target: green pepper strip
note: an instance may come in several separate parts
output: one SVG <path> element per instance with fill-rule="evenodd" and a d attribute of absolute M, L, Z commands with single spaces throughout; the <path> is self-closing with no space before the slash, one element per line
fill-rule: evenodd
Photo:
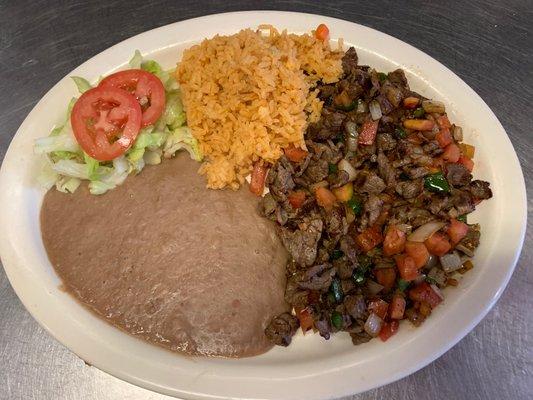
<path fill-rule="evenodd" d="M 438 193 L 450 193 L 450 187 L 447 181 L 442 172 L 438 172 L 426 176 L 424 179 L 424 185 L 427 190 Z"/>
<path fill-rule="evenodd" d="M 338 278 L 334 278 L 331 285 L 331 291 L 336 302 L 338 303 L 342 302 L 344 295 L 342 287 L 341 282 Z"/>
<path fill-rule="evenodd" d="M 341 329 L 343 325 L 343 321 L 342 316 L 339 312 L 335 311 L 333 311 L 333 312 L 331 315 L 331 322 L 333 326 L 337 329 Z"/>
<path fill-rule="evenodd" d="M 360 215 L 362 211 L 363 207 L 362 203 L 360 199 L 355 197 L 352 197 L 346 204 L 351 208 L 355 215 Z"/>
<path fill-rule="evenodd" d="M 425 114 L 425 112 L 423 108 L 419 107 L 413 112 L 413 116 L 417 118 L 423 117 Z"/>

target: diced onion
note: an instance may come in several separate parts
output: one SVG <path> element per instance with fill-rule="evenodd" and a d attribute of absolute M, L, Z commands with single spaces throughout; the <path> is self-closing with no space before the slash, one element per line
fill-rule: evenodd
<path fill-rule="evenodd" d="M 427 239 L 434 233 L 443 228 L 447 223 L 436 221 L 432 221 L 423 225 L 416 229 L 413 233 L 409 235 L 407 239 L 410 241 L 419 242 L 423 242 Z"/>
<path fill-rule="evenodd" d="M 367 284 L 367 288 L 368 290 L 371 295 L 375 295 L 385 288 L 384 287 L 384 286 L 370 279 L 368 279 Z"/>
<path fill-rule="evenodd" d="M 371 313 L 367 319 L 364 325 L 364 329 L 369 335 L 376 338 L 381 330 L 383 324 L 383 320 L 377 315 L 375 313 Z"/>
<path fill-rule="evenodd" d="M 435 293 L 442 299 L 440 300 L 444 300 L 444 297 L 440 289 L 434 284 L 430 284 L 430 286 Z"/>
<path fill-rule="evenodd" d="M 462 262 L 461 258 L 458 254 L 458 253 L 454 251 L 453 253 L 446 254 L 443 256 L 439 257 L 440 262 L 443 270 L 447 273 L 449 273 L 459 269 L 462 267 Z"/>
<path fill-rule="evenodd" d="M 378 120 L 382 117 L 382 113 L 381 108 L 379 104 L 376 100 L 370 101 L 369 108 L 373 121 Z"/>
<path fill-rule="evenodd" d="M 454 140 L 461 142 L 463 139 L 463 131 L 461 127 L 456 125 L 455 125 L 453 129 L 453 136 Z"/>
<path fill-rule="evenodd" d="M 348 160 L 344 159 L 342 159 L 338 164 L 338 170 L 340 171 L 344 171 L 348 174 L 349 178 L 349 182 L 354 181 L 357 175 L 357 172 L 354 167 L 350 164 Z"/>
<path fill-rule="evenodd" d="M 456 247 L 456 249 L 462 252 L 469 257 L 473 257 L 474 256 L 474 252 L 465 246 L 461 244 L 458 244 Z"/>
<path fill-rule="evenodd" d="M 357 107 L 356 112 L 359 113 L 365 113 L 367 111 L 366 104 L 364 101 L 359 101 Z"/>

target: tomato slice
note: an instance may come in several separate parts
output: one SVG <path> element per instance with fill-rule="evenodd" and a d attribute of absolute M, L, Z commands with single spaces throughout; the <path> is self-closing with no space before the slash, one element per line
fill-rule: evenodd
<path fill-rule="evenodd" d="M 91 157 L 100 161 L 110 161 L 125 153 L 135 140 L 141 127 L 142 113 L 140 105 L 133 96 L 121 89 L 111 87 L 109 88 L 96 87 L 82 94 L 73 107 L 71 115 L 71 122 L 75 138 L 84 151 Z"/>
<path fill-rule="evenodd" d="M 105 78 L 100 82 L 99 87 L 106 88 L 112 87 L 123 89 L 134 95 L 142 109 L 142 127 L 154 124 L 164 111 L 166 102 L 164 86 L 158 77 L 149 72 L 138 69 L 130 69 L 112 74 Z"/>

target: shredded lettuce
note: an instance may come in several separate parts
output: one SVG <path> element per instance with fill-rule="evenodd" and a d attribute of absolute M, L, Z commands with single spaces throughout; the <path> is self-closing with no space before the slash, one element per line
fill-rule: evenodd
<path fill-rule="evenodd" d="M 92 88 L 92 85 L 85 79 L 81 77 L 73 76 L 72 79 L 75 83 L 77 87 L 80 94 L 82 94 L 88 90 Z"/>
<path fill-rule="evenodd" d="M 141 68 L 141 64 L 143 60 L 143 58 L 139 50 L 135 50 L 135 52 L 133 56 L 130 60 L 129 63 L 130 67 L 134 69 L 138 69 Z"/>
<path fill-rule="evenodd" d="M 110 162 L 101 162 L 92 158 L 81 149 L 74 136 L 70 122 L 70 115 L 77 98 L 72 98 L 68 106 L 64 121 L 53 129 L 47 137 L 40 138 L 35 141 L 34 152 L 43 156 L 44 163 L 38 178 L 39 183 L 48 190 L 55 185 L 58 191 L 73 193 L 79 186 L 83 180 L 89 181 L 89 191 L 95 195 L 102 194 L 123 183 L 130 173 L 138 173 L 147 165 L 156 165 L 161 163 L 162 157 L 169 158 L 182 149 L 186 150 L 194 160 L 201 161 L 202 156 L 198 143 L 187 126 L 185 114 L 178 85 L 173 76 L 173 71 L 166 71 L 155 60 L 144 60 L 138 49 L 129 62 L 130 68 L 138 68 L 151 72 L 162 81 L 166 92 L 166 106 L 164 112 L 155 124 L 142 129 L 139 133 L 133 145 L 125 154 Z M 91 84 L 83 77 L 72 77 L 79 92 L 83 93 L 92 88 Z"/>

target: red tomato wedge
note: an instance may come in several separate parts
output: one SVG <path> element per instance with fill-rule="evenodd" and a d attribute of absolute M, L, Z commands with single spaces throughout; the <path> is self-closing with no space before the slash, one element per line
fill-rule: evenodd
<path fill-rule="evenodd" d="M 399 322 L 397 321 L 392 321 L 389 323 L 385 322 L 379 334 L 380 339 L 384 342 L 388 340 L 391 337 L 396 334 L 399 329 Z"/>
<path fill-rule="evenodd" d="M 401 278 L 406 281 L 411 281 L 417 278 L 419 275 L 418 269 L 415 262 L 413 258 L 405 254 L 394 256 Z"/>
<path fill-rule="evenodd" d="M 382 243 L 383 239 L 380 228 L 375 226 L 366 229 L 354 238 L 358 245 L 364 252 L 368 252 L 379 244 Z"/>
<path fill-rule="evenodd" d="M 308 152 L 300 148 L 291 145 L 283 150 L 286 156 L 290 161 L 295 162 L 300 162 L 304 160 L 308 154 Z"/>
<path fill-rule="evenodd" d="M 259 162 L 256 162 L 253 168 L 249 189 L 251 192 L 257 196 L 262 196 L 264 189 L 265 181 L 268 171 L 268 167 L 267 167 Z"/>
<path fill-rule="evenodd" d="M 460 155 L 460 151 L 459 147 L 455 144 L 451 143 L 444 149 L 444 153 L 442 154 L 442 158 L 447 161 L 453 163 L 455 163 L 459 161 Z"/>
<path fill-rule="evenodd" d="M 369 311 L 374 313 L 380 317 L 381 319 L 385 319 L 388 309 L 388 303 L 381 299 L 376 299 L 378 300 L 373 300 L 369 302 L 368 307 L 367 307 Z"/>
<path fill-rule="evenodd" d="M 387 230 L 384 240 L 383 245 L 383 252 L 385 256 L 391 256 L 397 254 L 402 253 L 404 249 L 406 241 L 406 234 L 394 225 L 390 225 Z"/>
<path fill-rule="evenodd" d="M 450 242 L 446 236 L 438 232 L 436 232 L 427 239 L 424 243 L 429 252 L 437 256 L 444 256 L 451 248 Z"/>
<path fill-rule="evenodd" d="M 469 229 L 467 224 L 456 219 L 451 219 L 450 224 L 448 228 L 447 233 L 450 238 L 451 242 L 455 245 L 461 241 L 467 234 Z"/>
<path fill-rule="evenodd" d="M 306 195 L 304 191 L 294 191 L 296 192 L 291 192 L 287 197 L 289 202 L 294 209 L 300 208 L 303 204 L 306 198 Z"/>
<path fill-rule="evenodd" d="M 415 287 L 409 290 L 409 298 L 414 301 L 418 301 L 420 302 L 424 301 L 428 303 L 433 309 L 442 302 L 442 298 L 432 288 L 427 282 L 423 282 Z"/>
<path fill-rule="evenodd" d="M 364 145 L 372 145 L 376 137 L 378 128 L 379 120 L 377 121 L 367 121 L 363 123 L 361 132 L 359 133 L 358 143 Z"/>
<path fill-rule="evenodd" d="M 405 253 L 411 257 L 415 262 L 416 267 L 419 268 L 423 267 L 429 259 L 430 255 L 426 247 L 423 243 L 407 241 L 405 245 Z"/>
<path fill-rule="evenodd" d="M 72 128 L 77 141 L 85 152 L 94 159 L 101 161 L 110 161 L 122 155 L 134 142 L 141 128 L 142 114 L 141 107 L 133 96 L 121 89 L 111 87 L 107 88 L 97 87 L 84 92 L 76 102 L 72 110 L 71 117 Z"/>
<path fill-rule="evenodd" d="M 465 167 L 471 172 L 472 172 L 474 167 L 474 163 L 471 158 L 466 157 L 468 156 L 461 155 L 458 160 L 458 163 L 462 164 Z"/>
<path fill-rule="evenodd" d="M 381 285 L 383 285 L 385 289 L 390 290 L 394 285 L 396 278 L 396 272 L 394 268 L 382 268 L 378 269 L 374 269 L 374 271 L 373 272 L 376 278 L 377 282 Z"/>
<path fill-rule="evenodd" d="M 164 111 L 166 101 L 164 88 L 162 82 L 153 73 L 138 69 L 129 69 L 131 70 L 120 71 L 105 78 L 100 82 L 99 87 L 106 88 L 112 87 L 122 89 L 132 94 L 138 101 L 142 109 L 142 127 L 154 124 Z"/>
<path fill-rule="evenodd" d="M 329 37 L 329 28 L 324 24 L 319 24 L 315 32 L 315 37 L 319 40 L 324 41 L 328 39 Z"/>

